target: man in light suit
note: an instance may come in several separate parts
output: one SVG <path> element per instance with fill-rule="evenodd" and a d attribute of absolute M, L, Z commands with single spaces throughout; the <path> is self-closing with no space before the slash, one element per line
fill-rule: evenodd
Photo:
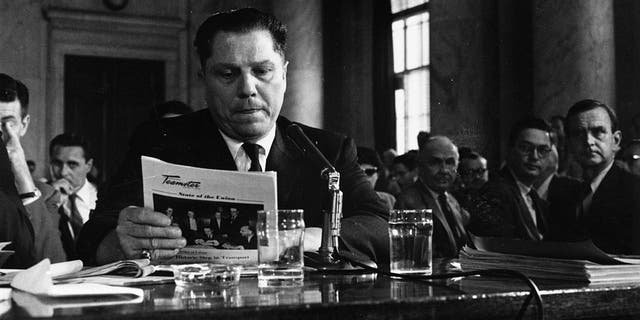
<path fill-rule="evenodd" d="M 168 162 L 205 168 L 246 171 L 277 171 L 278 208 L 304 209 L 306 227 L 321 227 L 323 222 L 322 210 L 327 208 L 327 182 L 320 177 L 320 169 L 307 159 L 285 132 L 291 122 L 279 115 L 286 88 L 286 28 L 274 17 L 254 9 L 241 9 L 212 15 L 198 29 L 195 42 L 202 68 L 199 74 L 205 87 L 208 109 L 179 117 L 151 122 L 138 128 L 132 138 L 129 152 L 123 164 L 99 198 L 95 212 L 83 229 L 78 250 L 88 264 L 107 262 L 125 258 L 138 258 L 148 250 L 154 260 L 173 257 L 186 243 L 179 228 L 171 226 L 168 217 L 149 208 L 143 208 L 140 155 L 154 156 Z M 356 161 L 356 149 L 353 140 L 344 136 L 300 125 L 302 129 L 341 174 L 341 188 L 344 193 L 341 248 L 359 257 L 372 260 L 383 266 L 388 265 L 387 213 Z M 315 251 L 320 245 L 319 229 L 308 229 L 305 233 L 305 248 Z"/>
<path fill-rule="evenodd" d="M 548 203 L 540 198 L 534 184 L 543 174 L 546 164 L 546 159 L 552 151 L 551 136 L 551 128 L 544 120 L 537 118 L 524 118 L 515 124 L 511 130 L 508 142 L 509 149 L 505 166 L 481 189 L 480 194 L 472 205 L 470 231 L 473 235 L 524 239 L 529 240 L 542 240 L 546 231 L 546 221 L 549 208 Z"/>
<path fill-rule="evenodd" d="M 469 221 L 469 213 L 463 209 L 455 198 L 450 192 L 455 180 L 459 157 L 457 147 L 445 136 L 435 136 L 428 139 L 420 149 L 418 158 L 419 178 L 414 184 L 400 194 L 396 204 L 399 209 L 421 209 L 428 208 L 432 209 L 434 226 L 433 237 L 433 257 L 457 257 L 460 250 L 467 240 L 466 226 Z"/>

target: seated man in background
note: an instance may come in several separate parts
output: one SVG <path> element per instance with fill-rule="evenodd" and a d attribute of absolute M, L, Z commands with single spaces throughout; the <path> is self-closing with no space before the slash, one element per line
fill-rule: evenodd
<path fill-rule="evenodd" d="M 478 195 L 479 191 L 489 179 L 489 174 L 487 166 L 487 160 L 478 153 L 474 151 L 471 151 L 460 154 L 460 162 L 458 168 L 458 172 L 461 182 L 454 194 L 463 207 L 468 210 L 473 199 Z"/>
<path fill-rule="evenodd" d="M 508 152 L 505 165 L 481 190 L 479 196 L 472 205 L 470 232 L 474 235 L 523 239 L 528 240 L 541 240 L 545 232 L 545 221 L 548 210 L 548 203 L 540 199 L 533 183 L 542 176 L 546 160 L 552 151 L 551 134 L 551 128 L 544 120 L 536 118 L 525 118 L 516 123 L 510 131 L 508 142 Z"/>
<path fill-rule="evenodd" d="M 308 228 L 322 226 L 323 220 L 322 209 L 328 208 L 327 182 L 320 177 L 320 169 L 305 157 L 285 131 L 292 122 L 279 115 L 286 87 L 286 28 L 274 17 L 254 9 L 241 9 L 211 15 L 197 30 L 195 44 L 202 68 L 199 73 L 204 85 L 208 108 L 183 116 L 151 122 L 138 128 L 132 138 L 129 152 L 123 164 L 100 195 L 97 207 L 82 231 L 78 248 L 85 262 L 100 264 L 125 258 L 139 258 L 144 253 L 150 253 L 153 260 L 174 257 L 186 242 L 178 227 L 172 226 L 165 215 L 143 206 L 140 155 L 147 155 L 178 164 L 215 169 L 249 171 L 277 171 L 278 207 L 284 209 L 303 209 L 306 228 L 304 244 L 307 250 L 316 250 L 320 245 L 319 229 Z M 341 174 L 341 188 L 344 193 L 341 239 L 340 248 L 364 259 L 371 259 L 383 267 L 389 263 L 389 242 L 387 238 L 387 212 L 356 162 L 356 148 L 353 140 L 344 136 L 300 125 L 303 130 Z"/>
<path fill-rule="evenodd" d="M 432 136 L 420 148 L 418 159 L 419 167 L 419 177 L 416 182 L 399 196 L 396 207 L 400 209 L 421 209 L 428 208 L 432 209 L 434 227 L 433 236 L 433 257 L 445 257 L 450 258 L 457 257 L 459 250 L 467 243 L 467 235 L 466 226 L 469 221 L 469 214 L 460 205 L 450 192 L 456 178 L 456 172 L 458 164 L 458 152 L 456 146 L 445 136 Z"/>
<path fill-rule="evenodd" d="M 57 221 L 57 194 L 54 189 L 47 185 L 38 181 L 34 181 L 29 170 L 21 140 L 27 132 L 30 121 L 30 117 L 28 113 L 29 95 L 27 87 L 21 82 L 5 74 L 0 74 L 0 116 L 2 135 L 2 139 L 6 148 L 11 167 L 13 183 L 19 194 L 33 229 L 33 255 L 37 262 L 47 257 L 53 262 L 66 261 L 66 256 L 61 244 Z"/>
<path fill-rule="evenodd" d="M 52 178 L 51 185 L 60 193 L 59 222 L 59 228 L 64 249 L 69 260 L 77 259 L 78 255 L 75 250 L 77 237 L 83 225 L 89 218 L 89 214 L 95 207 L 97 196 L 97 187 L 87 179 L 93 165 L 93 157 L 88 144 L 81 136 L 70 133 L 66 133 L 55 136 L 50 143 L 49 149 L 50 155 L 50 166 Z"/>
<path fill-rule="evenodd" d="M 34 244 L 34 230 L 28 215 L 17 192 L 11 166 L 3 139 L 0 140 L 0 242 L 10 242 L 12 243 L 3 249 L 16 251 L 2 263 L 0 263 L 0 267 L 7 268 L 28 268 L 37 262 L 35 255 Z M 6 88 L 0 88 L 0 109 L 6 106 L 3 104 L 9 101 L 14 101 L 16 93 L 10 91 Z M 3 137 L 4 139 L 4 127 L 3 129 Z M 2 126 L 5 126 L 4 121 Z"/>
<path fill-rule="evenodd" d="M 397 183 L 400 188 L 400 193 L 412 186 L 416 181 L 418 177 L 418 173 L 417 158 L 418 153 L 414 150 L 411 150 L 404 154 L 396 157 L 393 162 L 392 171 L 392 176 L 393 180 Z"/>
<path fill-rule="evenodd" d="M 573 193 L 575 206 L 570 210 L 561 210 L 559 215 L 554 216 L 554 238 L 575 240 L 591 238 L 596 246 L 608 253 L 617 254 L 636 254 L 640 253 L 640 186 L 640 180 L 614 162 L 622 138 L 618 126 L 617 118 L 613 110 L 603 103 L 595 100 L 583 100 L 574 104 L 569 110 L 566 117 L 568 146 L 582 166 L 584 174 L 584 185 Z"/>
<path fill-rule="evenodd" d="M 358 158 L 358 162 L 360 167 L 367 176 L 369 181 L 374 189 L 377 182 L 379 175 L 383 169 L 382 167 L 383 165 L 376 151 L 372 149 L 363 147 L 358 147 L 357 150 Z M 390 210 L 394 208 L 396 200 L 392 194 L 382 191 L 376 191 L 377 195 L 386 203 L 386 209 Z"/>

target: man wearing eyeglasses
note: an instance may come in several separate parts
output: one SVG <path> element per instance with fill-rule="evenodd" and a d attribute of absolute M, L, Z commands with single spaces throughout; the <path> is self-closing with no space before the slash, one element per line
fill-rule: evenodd
<path fill-rule="evenodd" d="M 524 239 L 529 240 L 543 240 L 546 229 L 546 220 L 548 209 L 548 203 L 540 199 L 534 186 L 534 182 L 542 175 L 545 165 L 545 160 L 552 151 L 551 128 L 543 119 L 529 117 L 521 120 L 512 127 L 508 141 L 508 152 L 505 165 L 482 189 L 479 197 L 473 202 L 470 230 L 473 235 Z"/>
<path fill-rule="evenodd" d="M 568 147 L 579 162 L 584 172 L 584 186 L 575 195 L 575 211 L 567 210 L 563 212 L 561 224 L 567 233 L 565 237 L 576 239 L 591 238 L 596 246 L 608 253 L 619 254 L 640 254 L 640 235 L 638 231 L 640 210 L 640 180 L 625 170 L 614 161 L 616 153 L 620 150 L 621 133 L 618 129 L 617 118 L 614 111 L 603 103 L 595 100 L 583 100 L 574 104 L 569 110 L 566 117 L 567 127 Z"/>

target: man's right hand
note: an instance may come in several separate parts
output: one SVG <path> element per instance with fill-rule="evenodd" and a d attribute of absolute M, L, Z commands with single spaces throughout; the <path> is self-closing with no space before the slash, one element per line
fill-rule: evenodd
<path fill-rule="evenodd" d="M 74 193 L 75 192 L 74 187 L 68 180 L 64 179 L 60 179 L 51 183 L 52 187 L 59 192 L 64 195 L 70 195 Z"/>
<path fill-rule="evenodd" d="M 181 231 L 179 227 L 171 225 L 171 219 L 164 214 L 148 208 L 134 207 L 127 207 L 120 212 L 116 231 L 120 246 L 124 254 L 126 259 L 137 259 L 141 258 L 142 252 L 146 249 L 151 255 L 151 260 L 158 260 L 171 258 L 177 254 L 180 248 L 186 247 L 186 239 L 182 237 Z"/>

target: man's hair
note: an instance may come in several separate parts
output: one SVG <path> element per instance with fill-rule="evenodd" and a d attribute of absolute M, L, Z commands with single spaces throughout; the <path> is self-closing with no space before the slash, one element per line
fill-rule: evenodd
<path fill-rule="evenodd" d="M 519 136 L 521 132 L 527 129 L 536 129 L 547 132 L 551 139 L 552 130 L 549 124 L 545 120 L 535 117 L 525 117 L 514 124 L 511 129 L 509 134 L 508 141 L 508 147 L 510 148 L 515 146 L 515 143 Z"/>
<path fill-rule="evenodd" d="M 483 157 L 477 152 L 473 151 L 467 151 L 469 152 L 460 153 L 460 161 L 465 160 L 477 160 Z"/>
<path fill-rule="evenodd" d="M 182 115 L 187 114 L 193 112 L 193 109 L 188 105 L 180 101 L 176 100 L 171 100 L 156 105 L 152 108 L 151 113 L 151 119 L 159 119 L 163 117 L 167 114 L 175 114 Z"/>
<path fill-rule="evenodd" d="M 226 32 L 245 33 L 257 30 L 268 30 L 272 37 L 274 46 L 274 50 L 284 57 L 286 52 L 287 30 L 285 26 L 276 18 L 273 15 L 265 13 L 253 8 L 243 8 L 240 9 L 216 13 L 208 17 L 198 28 L 194 42 L 200 61 L 202 67 L 204 67 L 207 59 L 211 56 L 212 52 L 213 39 L 218 32 Z"/>
<path fill-rule="evenodd" d="M 17 80 L 6 74 L 0 72 L 0 102 L 12 102 L 17 99 L 20 104 L 21 108 L 21 117 L 25 117 L 28 112 L 29 99 L 29 95 L 28 88 L 21 81 Z"/>
<path fill-rule="evenodd" d="M 395 159 L 394 157 L 394 164 L 401 164 L 405 166 L 409 171 L 413 170 L 417 167 L 418 163 L 417 159 L 418 157 L 418 152 L 413 150 L 411 150 L 404 154 L 396 157 Z"/>
<path fill-rule="evenodd" d="M 84 155 L 85 160 L 93 159 L 93 155 L 89 146 L 89 143 L 81 136 L 77 134 L 73 133 L 63 133 L 53 138 L 50 143 L 49 153 L 52 158 L 56 147 L 80 147 L 83 149 Z"/>
<path fill-rule="evenodd" d="M 571 118 L 576 116 L 581 113 L 589 111 L 597 108 L 601 108 L 605 110 L 610 118 L 611 126 L 611 132 L 614 132 L 618 130 L 618 120 L 616 115 L 614 111 L 609 107 L 605 104 L 599 101 L 591 99 L 586 99 L 577 102 L 569 109 L 565 118 L 565 123 L 567 124 L 570 122 Z M 570 135 L 570 130 L 568 130 L 566 135 Z"/>
<path fill-rule="evenodd" d="M 368 164 L 381 169 L 383 165 L 381 160 L 377 152 L 371 148 L 363 147 L 357 147 L 357 162 L 360 164 Z"/>

